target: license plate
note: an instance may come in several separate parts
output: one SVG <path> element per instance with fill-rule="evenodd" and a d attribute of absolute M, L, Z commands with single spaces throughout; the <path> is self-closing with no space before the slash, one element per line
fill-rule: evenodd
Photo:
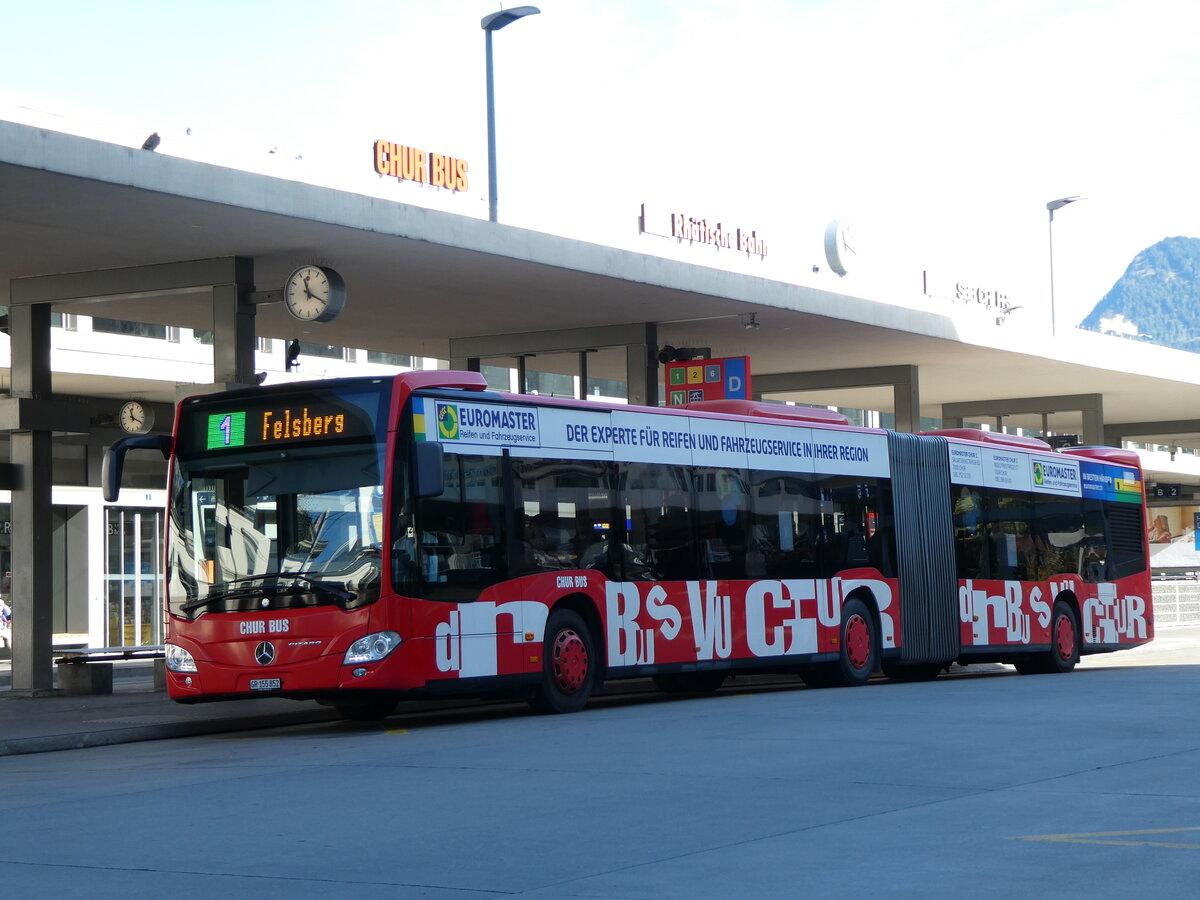
<path fill-rule="evenodd" d="M 249 683 L 250 690 L 255 691 L 269 691 L 281 689 L 281 678 L 259 678 L 257 679 L 251 679 Z"/>

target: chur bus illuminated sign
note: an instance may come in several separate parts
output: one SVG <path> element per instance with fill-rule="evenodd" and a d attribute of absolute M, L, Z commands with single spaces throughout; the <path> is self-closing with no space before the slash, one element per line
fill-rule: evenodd
<path fill-rule="evenodd" d="M 394 177 L 398 180 L 426 184 L 459 192 L 468 190 L 468 165 L 466 160 L 440 154 L 385 140 L 377 140 L 374 144 L 374 167 L 377 174 Z"/>

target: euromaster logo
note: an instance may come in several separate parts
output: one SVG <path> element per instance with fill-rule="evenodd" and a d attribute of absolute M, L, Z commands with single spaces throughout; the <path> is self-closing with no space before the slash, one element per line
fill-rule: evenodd
<path fill-rule="evenodd" d="M 1034 483 L 1039 486 L 1044 486 L 1045 482 L 1045 475 L 1043 465 L 1041 462 L 1034 462 L 1033 467 L 1033 475 Z"/>
<path fill-rule="evenodd" d="M 444 440 L 455 440 L 459 439 L 460 419 L 457 407 L 453 404 L 439 403 L 437 410 L 437 420 L 439 436 Z"/>

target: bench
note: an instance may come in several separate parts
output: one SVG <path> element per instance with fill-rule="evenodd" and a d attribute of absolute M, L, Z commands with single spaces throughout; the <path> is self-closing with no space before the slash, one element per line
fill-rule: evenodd
<path fill-rule="evenodd" d="M 156 661 L 164 659 L 164 648 L 161 644 L 130 647 L 69 647 L 56 652 L 56 662 L 60 688 L 68 695 L 93 694 L 111 694 L 113 689 L 113 662 L 120 660 L 145 659 L 155 660 L 154 685 L 156 690 L 165 690 L 165 664 Z"/>

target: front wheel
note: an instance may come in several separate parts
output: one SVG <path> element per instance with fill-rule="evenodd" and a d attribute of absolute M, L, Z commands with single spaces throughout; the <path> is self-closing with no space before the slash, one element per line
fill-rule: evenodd
<path fill-rule="evenodd" d="M 578 614 L 570 610 L 557 610 L 552 612 L 547 622 L 543 651 L 541 680 L 530 703 L 535 710 L 542 713 L 566 713 L 580 711 L 586 704 L 596 683 L 596 664 L 593 641 L 587 626 Z"/>

